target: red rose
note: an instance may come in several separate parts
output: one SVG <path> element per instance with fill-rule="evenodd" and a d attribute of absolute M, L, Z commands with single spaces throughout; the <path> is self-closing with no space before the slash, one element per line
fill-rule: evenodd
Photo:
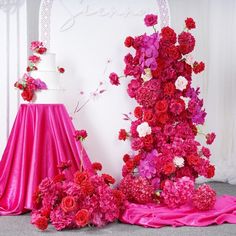
<path fill-rule="evenodd" d="M 116 73 L 112 72 L 109 77 L 110 81 L 111 84 L 114 85 L 118 86 L 120 84 L 118 75 Z"/>
<path fill-rule="evenodd" d="M 106 174 L 102 174 L 103 180 L 104 178 L 105 183 L 109 185 L 110 184 L 114 184 L 115 183 L 115 179 L 110 175 Z"/>
<path fill-rule="evenodd" d="M 205 67 L 205 64 L 202 62 L 199 63 L 195 61 L 193 65 L 193 70 L 195 74 L 199 73 L 203 71 L 204 71 Z"/>
<path fill-rule="evenodd" d="M 165 113 L 167 111 L 168 107 L 168 102 L 165 100 L 161 100 L 156 103 L 155 108 L 158 114 L 159 113 Z"/>
<path fill-rule="evenodd" d="M 157 22 L 158 16 L 153 14 L 149 14 L 145 16 L 144 21 L 146 26 L 155 26 L 153 25 L 157 24 Z"/>
<path fill-rule="evenodd" d="M 146 110 L 145 112 L 144 110 L 144 115 L 143 120 L 149 123 L 152 121 L 153 121 L 154 115 L 152 111 L 153 110 Z"/>
<path fill-rule="evenodd" d="M 36 49 L 36 52 L 40 54 L 42 54 L 46 53 L 47 49 L 48 48 L 43 47 L 39 47 L 41 48 Z"/>
<path fill-rule="evenodd" d="M 196 28 L 195 22 L 192 18 L 188 18 L 185 20 L 186 28 L 190 30 Z"/>
<path fill-rule="evenodd" d="M 89 222 L 89 211 L 86 209 L 81 209 L 83 210 L 79 210 L 76 214 L 75 217 L 75 221 L 77 225 L 77 226 L 81 227 L 85 227 Z"/>
<path fill-rule="evenodd" d="M 65 71 L 65 69 L 61 67 L 58 67 L 58 71 L 61 73 L 64 73 Z"/>
<path fill-rule="evenodd" d="M 32 100 L 34 96 L 34 92 L 31 90 L 26 88 L 26 90 L 25 88 L 21 94 L 22 98 L 26 101 L 31 101 Z"/>
<path fill-rule="evenodd" d="M 88 180 L 88 176 L 89 177 L 87 172 L 83 172 L 77 171 L 74 175 L 74 182 L 78 184 L 82 184 L 81 183 Z"/>
<path fill-rule="evenodd" d="M 81 190 L 83 193 L 84 194 L 87 196 L 91 196 L 94 192 L 94 187 L 92 183 L 90 181 L 86 180 L 87 181 L 83 181 L 81 184 Z"/>
<path fill-rule="evenodd" d="M 137 106 L 134 111 L 134 113 L 135 117 L 139 119 L 142 118 L 143 112 L 141 107 L 139 106 Z"/>
<path fill-rule="evenodd" d="M 48 226 L 48 219 L 47 218 L 43 216 L 44 217 L 39 217 L 34 223 L 38 229 L 42 230 L 46 230 Z"/>
<path fill-rule="evenodd" d="M 126 47 L 130 47 L 133 46 L 134 40 L 134 38 L 130 36 L 129 36 L 125 39 L 124 43 Z"/>
<path fill-rule="evenodd" d="M 53 183 L 63 182 L 65 179 L 65 175 L 63 174 L 56 174 L 58 175 L 54 176 L 53 181 Z"/>
<path fill-rule="evenodd" d="M 216 134 L 214 133 L 210 133 L 206 135 L 206 143 L 210 145 L 211 144 L 213 143 L 216 136 Z"/>
<path fill-rule="evenodd" d="M 191 166 L 197 166 L 200 162 L 200 158 L 196 155 L 191 155 L 187 157 L 188 164 Z"/>
<path fill-rule="evenodd" d="M 169 175 L 173 174 L 176 170 L 176 168 L 174 164 L 175 163 L 169 162 L 167 163 L 163 166 L 163 170 L 164 174 L 169 176 Z"/>
<path fill-rule="evenodd" d="M 128 135 L 125 129 L 120 129 L 118 138 L 120 139 L 118 140 L 122 140 L 125 141 L 127 139 Z"/>
<path fill-rule="evenodd" d="M 102 164 L 98 162 L 94 162 L 92 165 L 93 169 L 96 171 L 101 171 L 102 169 Z"/>
<path fill-rule="evenodd" d="M 123 160 L 125 163 L 130 160 L 130 155 L 126 154 L 123 156 Z"/>
<path fill-rule="evenodd" d="M 206 171 L 207 171 L 207 176 L 205 177 L 209 178 L 212 178 L 215 174 L 215 167 L 213 165 L 209 165 Z"/>
<path fill-rule="evenodd" d="M 168 96 L 173 96 L 174 93 L 176 89 L 175 90 L 175 85 L 171 82 L 169 82 L 165 84 L 164 89 L 164 94 Z"/>
<path fill-rule="evenodd" d="M 71 196 L 67 196 L 63 198 L 61 203 L 61 207 L 64 212 L 70 212 L 76 209 L 77 205 L 75 198 Z"/>

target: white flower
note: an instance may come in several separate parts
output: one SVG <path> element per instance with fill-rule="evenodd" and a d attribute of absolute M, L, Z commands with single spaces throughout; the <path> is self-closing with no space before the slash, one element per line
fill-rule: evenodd
<path fill-rule="evenodd" d="M 152 75 L 151 70 L 150 68 L 145 68 L 147 69 L 144 69 L 145 74 L 141 74 L 143 75 L 141 76 L 144 81 L 150 81 L 148 80 L 152 79 Z"/>
<path fill-rule="evenodd" d="M 184 101 L 185 105 L 185 108 L 188 108 L 188 102 L 191 100 L 189 99 L 191 98 L 187 97 L 180 96 L 180 98 Z"/>
<path fill-rule="evenodd" d="M 145 122 L 141 123 L 141 124 L 137 126 L 137 131 L 139 135 L 139 137 L 145 137 L 147 135 L 151 134 L 152 131 L 151 128 L 147 122 Z"/>
<path fill-rule="evenodd" d="M 175 83 L 176 88 L 181 91 L 183 91 L 187 86 L 188 82 L 185 77 L 180 76 L 180 78 L 179 76 Z"/>
<path fill-rule="evenodd" d="M 173 161 L 175 166 L 178 167 L 183 167 L 184 165 L 184 158 L 180 157 L 176 157 L 178 156 L 174 157 L 174 160 Z"/>

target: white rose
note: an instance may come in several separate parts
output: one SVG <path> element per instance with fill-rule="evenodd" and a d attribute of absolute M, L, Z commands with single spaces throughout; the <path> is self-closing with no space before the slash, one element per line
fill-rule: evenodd
<path fill-rule="evenodd" d="M 144 81 L 149 81 L 152 77 L 151 69 L 149 68 L 145 68 L 147 69 L 144 69 L 145 74 L 141 74 L 143 75 L 141 76 Z"/>
<path fill-rule="evenodd" d="M 141 124 L 137 126 L 137 131 L 139 135 L 139 137 L 145 137 L 147 135 L 151 134 L 152 131 L 151 128 L 147 122 L 145 122 L 141 123 Z"/>
<path fill-rule="evenodd" d="M 185 163 L 184 158 L 180 157 L 176 157 L 178 156 L 174 157 L 174 160 L 173 161 L 175 166 L 178 167 L 183 167 L 184 165 L 184 161 Z"/>
<path fill-rule="evenodd" d="M 175 86 L 178 90 L 182 91 L 187 87 L 188 81 L 183 77 L 182 76 L 178 77 L 178 78 L 175 82 Z"/>

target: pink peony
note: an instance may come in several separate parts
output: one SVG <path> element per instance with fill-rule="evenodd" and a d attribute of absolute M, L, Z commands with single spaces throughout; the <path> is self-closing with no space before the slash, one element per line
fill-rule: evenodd
<path fill-rule="evenodd" d="M 145 25 L 149 27 L 150 26 L 155 26 L 153 25 L 157 24 L 157 22 L 158 16 L 153 14 L 150 14 L 146 15 L 144 19 Z"/>
<path fill-rule="evenodd" d="M 212 209 L 214 207 L 216 200 L 216 193 L 209 185 L 205 184 L 204 184 L 199 187 L 195 191 L 192 198 L 193 205 L 198 209 L 203 211 Z"/>

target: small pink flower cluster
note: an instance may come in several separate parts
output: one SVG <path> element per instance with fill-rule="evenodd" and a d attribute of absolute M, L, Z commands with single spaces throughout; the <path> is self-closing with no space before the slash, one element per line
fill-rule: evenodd
<path fill-rule="evenodd" d="M 111 222 L 115 221 L 118 217 L 124 201 L 125 199 L 123 193 L 120 191 L 112 188 L 109 186 L 115 182 L 114 178 L 107 174 L 98 175 L 96 171 L 101 169 L 102 167 L 100 163 L 94 163 L 93 165 L 95 174 L 91 174 L 86 171 L 77 171 L 74 175 L 74 179 L 70 179 L 64 171 L 69 168 L 70 162 L 59 164 L 60 173 L 53 178 L 45 178 L 36 190 L 33 197 L 34 208 L 32 212 L 31 223 L 41 230 L 46 230 L 50 222 L 57 230 L 77 228 L 81 228 L 90 225 L 97 226 L 99 227 Z"/>
<path fill-rule="evenodd" d="M 125 179 L 124 181 L 129 183 L 130 189 L 135 185 L 138 178 L 143 177 L 142 181 L 138 181 L 139 189 L 143 183 L 146 196 L 155 196 L 155 192 L 162 193 L 164 202 L 171 207 L 176 207 L 184 203 L 191 196 L 194 182 L 197 177 L 202 175 L 208 178 L 214 177 L 215 169 L 210 162 L 211 151 L 206 147 L 202 145 L 195 139 L 199 132 L 197 126 L 204 124 L 206 115 L 205 109 L 203 107 L 203 100 L 199 98 L 199 88 L 192 88 L 192 77 L 193 73 L 197 74 L 203 71 L 205 67 L 204 62 L 192 62 L 188 59 L 195 46 L 195 37 L 188 31 L 196 27 L 194 20 L 191 18 L 186 19 L 185 24 L 185 30 L 178 35 L 173 29 L 167 26 L 158 33 L 154 27 L 157 22 L 157 16 L 150 14 L 145 17 L 145 22 L 146 26 L 153 26 L 155 32 L 151 35 L 145 34 L 136 37 L 128 36 L 124 41 L 125 46 L 134 50 L 134 54 L 128 53 L 124 58 L 125 65 L 124 72 L 124 76 L 119 76 L 113 72 L 110 76 L 110 80 L 112 84 L 119 85 L 122 77 L 131 77 L 127 90 L 128 95 L 135 100 L 139 104 L 134 109 L 134 119 L 127 119 L 131 121 L 130 130 L 120 129 L 119 136 L 120 141 L 130 139 L 133 155 L 125 154 L 124 159 L 125 163 L 122 170 L 122 174 Z M 145 197 L 145 200 L 137 200 L 138 197 L 130 191 L 127 196 L 130 201 L 141 202 L 153 201 L 149 197 Z M 215 133 L 206 134 L 206 144 L 211 145 L 215 138 Z M 144 179 L 153 185 L 153 195 L 149 194 L 146 183 Z M 137 176 L 131 179 L 130 175 Z M 186 190 L 183 185 L 187 186 Z"/>

